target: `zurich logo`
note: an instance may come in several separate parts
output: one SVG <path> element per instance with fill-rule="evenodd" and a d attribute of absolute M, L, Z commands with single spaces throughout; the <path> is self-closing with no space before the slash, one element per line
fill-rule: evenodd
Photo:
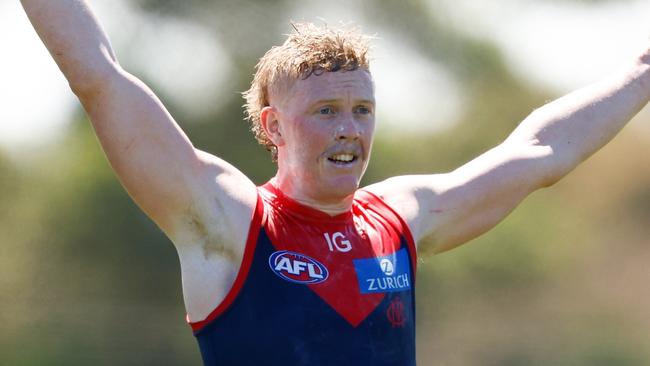
<path fill-rule="evenodd" d="M 325 281 L 328 277 L 328 271 L 325 266 L 314 259 L 305 255 L 289 251 L 276 251 L 269 258 L 269 265 L 272 271 L 281 278 L 287 281 L 303 284 L 315 284 Z"/>
<path fill-rule="evenodd" d="M 382 271 L 385 275 L 390 276 L 394 274 L 394 267 L 393 263 L 390 259 L 386 258 L 382 258 L 380 262 L 380 267 Z"/>

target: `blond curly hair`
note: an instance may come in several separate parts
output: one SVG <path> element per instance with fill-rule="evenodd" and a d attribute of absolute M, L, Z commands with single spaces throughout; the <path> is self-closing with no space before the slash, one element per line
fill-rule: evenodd
<path fill-rule="evenodd" d="M 261 58 L 256 66 L 256 71 L 250 89 L 242 94 L 246 101 L 244 106 L 247 117 L 251 123 L 251 128 L 258 142 L 271 152 L 273 161 L 277 161 L 277 148 L 264 132 L 260 120 L 261 111 L 265 106 L 269 106 L 270 95 L 286 89 L 294 81 L 300 78 L 304 79 L 313 74 L 318 76 L 324 72 L 349 71 L 360 69 L 369 70 L 369 61 L 368 57 L 369 41 L 372 37 L 361 34 L 356 27 L 344 26 L 337 28 L 331 28 L 327 26 L 318 26 L 312 23 L 292 23 L 294 31 L 281 46 L 274 46 Z"/>

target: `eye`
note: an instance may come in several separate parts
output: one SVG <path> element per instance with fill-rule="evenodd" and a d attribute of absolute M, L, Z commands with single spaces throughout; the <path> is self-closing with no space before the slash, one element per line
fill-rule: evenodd
<path fill-rule="evenodd" d="M 371 110 L 369 107 L 362 105 L 355 107 L 354 112 L 358 114 L 364 115 L 371 114 Z"/>
<path fill-rule="evenodd" d="M 334 109 L 330 106 L 323 106 L 318 109 L 318 113 L 322 115 L 330 115 L 334 114 Z"/>

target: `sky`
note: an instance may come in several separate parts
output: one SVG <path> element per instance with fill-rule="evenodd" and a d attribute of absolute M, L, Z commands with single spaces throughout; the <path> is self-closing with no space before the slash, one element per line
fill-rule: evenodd
<path fill-rule="evenodd" d="M 471 0 L 427 0 L 430 15 L 469 36 L 494 42 L 502 51 L 511 69 L 522 78 L 543 88 L 562 93 L 596 80 L 629 59 L 650 36 L 650 0 L 638 0 L 605 2 L 599 6 L 563 1 L 493 0 L 488 2 Z M 123 0 L 97 0 L 91 2 L 108 33 L 120 58 L 120 49 L 130 45 L 129 59 L 121 59 L 123 65 L 132 65 L 143 71 L 147 79 L 152 79 L 190 113 L 201 113 L 201 107 L 219 99 L 219 94 L 228 89 L 228 75 L 232 64 L 216 37 L 198 24 L 174 19 L 151 18 Z M 3 46 L 3 56 L 0 60 L 0 120 L 0 149 L 18 154 L 24 148 L 54 141 L 66 132 L 67 122 L 78 105 L 66 82 L 31 27 L 18 1 L 1 1 L 0 6 L 0 42 Z M 299 2 L 287 19 L 317 20 L 313 13 L 328 20 L 338 20 L 339 14 L 346 14 L 344 21 L 355 21 L 368 33 L 378 32 L 381 36 L 375 43 L 373 71 L 377 86 L 377 103 L 380 107 L 380 122 L 385 121 L 384 128 L 438 131 L 453 123 L 463 104 L 463 87 L 444 67 L 421 55 L 403 39 L 394 39 L 347 2 Z M 397 61 L 387 55 L 397 52 L 409 60 L 410 68 L 399 78 L 393 71 Z M 437 109 L 437 122 L 424 125 L 417 108 L 424 105 Z M 188 69 L 183 55 L 192 54 L 192 67 Z M 397 119 L 400 124 L 391 126 Z"/>

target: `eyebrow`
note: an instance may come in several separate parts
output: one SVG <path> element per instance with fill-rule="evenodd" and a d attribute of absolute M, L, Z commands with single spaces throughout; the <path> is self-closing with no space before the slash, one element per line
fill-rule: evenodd
<path fill-rule="evenodd" d="M 340 102 L 341 99 L 321 99 L 323 100 L 318 100 L 311 104 L 309 107 L 310 108 L 314 107 L 320 104 L 334 104 Z M 362 104 L 369 104 L 374 106 L 375 105 L 375 101 L 371 100 L 363 99 L 361 100 L 355 101 L 355 103 Z"/>

